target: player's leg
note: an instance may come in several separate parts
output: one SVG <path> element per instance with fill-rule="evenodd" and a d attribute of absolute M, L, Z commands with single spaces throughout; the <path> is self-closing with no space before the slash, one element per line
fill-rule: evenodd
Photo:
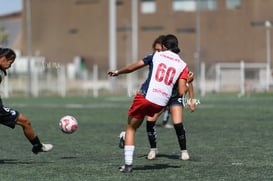
<path fill-rule="evenodd" d="M 135 133 L 137 129 L 142 124 L 143 120 L 144 119 L 138 119 L 132 116 L 129 116 L 128 118 L 127 129 L 126 127 L 125 142 L 124 151 L 125 165 L 120 168 L 120 171 L 125 173 L 132 172 L 132 168 L 134 151 L 135 147 L 134 145 L 134 141 Z"/>
<path fill-rule="evenodd" d="M 183 107 L 180 105 L 176 105 L 171 107 L 171 111 L 173 122 L 177 137 L 181 152 L 181 159 L 184 160 L 188 160 L 189 158 L 189 157 L 186 146 L 186 133 L 183 124 L 182 120 L 183 116 Z"/>
<path fill-rule="evenodd" d="M 24 115 L 20 114 L 16 123 L 16 124 L 21 126 L 23 130 L 24 134 L 27 138 L 27 139 L 31 141 L 32 140 L 34 140 L 36 136 L 33 130 L 30 122 L 29 119 L 27 119 Z"/>
<path fill-rule="evenodd" d="M 16 122 L 16 124 L 21 126 L 23 130 L 24 134 L 26 137 L 30 142 L 33 145 L 32 152 L 36 154 L 40 152 L 45 152 L 50 151 L 53 147 L 53 145 L 49 144 L 42 144 L 39 139 L 34 132 L 30 122 L 24 115 L 20 114 Z"/>
<path fill-rule="evenodd" d="M 156 141 L 157 143 L 156 137 L 157 139 L 157 134 L 155 122 L 156 123 L 155 121 L 148 121 L 147 119 L 146 126 L 146 130 L 150 146 L 150 148 L 157 148 Z"/>
<path fill-rule="evenodd" d="M 151 160 L 156 158 L 156 154 L 158 154 L 157 145 L 156 146 L 157 138 L 156 123 L 157 119 L 163 111 L 163 110 L 158 113 L 154 114 L 154 116 L 149 116 L 147 117 L 146 126 L 146 130 L 150 146 L 150 150 L 148 154 L 147 159 Z"/>

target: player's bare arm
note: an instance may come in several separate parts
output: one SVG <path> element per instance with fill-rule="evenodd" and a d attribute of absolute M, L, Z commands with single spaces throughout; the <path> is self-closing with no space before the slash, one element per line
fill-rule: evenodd
<path fill-rule="evenodd" d="M 189 72 L 187 76 L 187 83 L 191 83 L 194 79 L 194 73 L 193 72 Z"/>
<path fill-rule="evenodd" d="M 194 78 L 194 74 L 193 72 L 189 72 L 187 75 L 187 80 L 185 79 L 179 79 L 179 91 L 180 95 L 185 95 L 187 93 L 188 89 L 187 83 L 188 84 L 192 82 Z"/>
<path fill-rule="evenodd" d="M 195 107 L 195 105 L 193 101 L 194 97 L 193 86 L 191 81 L 189 84 L 188 82 L 188 86 L 189 88 L 188 89 L 189 93 L 190 101 L 188 105 L 188 109 L 190 109 L 192 113 L 193 111 L 194 113 Z"/>
<path fill-rule="evenodd" d="M 120 74 L 125 74 L 130 73 L 141 68 L 145 66 L 144 62 L 142 61 L 144 60 L 140 60 L 134 64 L 128 66 L 120 69 L 118 70 L 112 70 L 107 73 L 109 75 L 107 76 L 113 77 L 118 76 Z"/>
<path fill-rule="evenodd" d="M 186 85 L 187 81 L 186 79 L 180 79 L 178 80 L 179 82 L 178 81 L 179 87 L 179 94 L 181 95 L 185 95 L 186 94 L 188 90 L 188 86 Z"/>

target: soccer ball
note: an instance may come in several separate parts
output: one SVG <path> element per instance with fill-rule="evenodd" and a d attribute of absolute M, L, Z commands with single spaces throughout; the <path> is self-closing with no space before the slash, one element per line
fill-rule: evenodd
<path fill-rule="evenodd" d="M 76 131 L 77 127 L 78 127 L 78 123 L 76 119 L 72 116 L 67 115 L 67 116 L 62 117 L 59 122 L 59 128 L 60 128 L 62 132 L 69 134 L 71 134 Z"/>

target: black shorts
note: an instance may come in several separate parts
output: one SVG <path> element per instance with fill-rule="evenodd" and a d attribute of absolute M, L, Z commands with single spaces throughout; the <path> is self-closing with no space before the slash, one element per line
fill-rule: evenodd
<path fill-rule="evenodd" d="M 184 103 L 184 97 L 182 96 L 174 96 L 176 97 L 171 97 L 168 104 L 169 107 L 175 106 L 179 106 L 184 107 L 185 106 Z"/>
<path fill-rule="evenodd" d="M 10 108 L 5 107 L 2 105 L 2 101 L 0 99 L 0 123 L 11 128 L 15 128 L 15 126 L 19 116 L 19 112 Z"/>

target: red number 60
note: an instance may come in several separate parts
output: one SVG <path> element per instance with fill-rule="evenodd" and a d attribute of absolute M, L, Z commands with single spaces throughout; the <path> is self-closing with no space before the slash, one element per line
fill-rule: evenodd
<path fill-rule="evenodd" d="M 163 63 L 162 63 L 158 65 L 155 77 L 156 80 L 160 82 L 164 80 L 164 82 L 166 85 L 170 85 L 172 83 L 173 79 L 174 76 L 176 71 L 175 68 L 172 67 L 166 68 L 168 67 Z M 167 70 L 165 69 L 167 68 Z"/>

